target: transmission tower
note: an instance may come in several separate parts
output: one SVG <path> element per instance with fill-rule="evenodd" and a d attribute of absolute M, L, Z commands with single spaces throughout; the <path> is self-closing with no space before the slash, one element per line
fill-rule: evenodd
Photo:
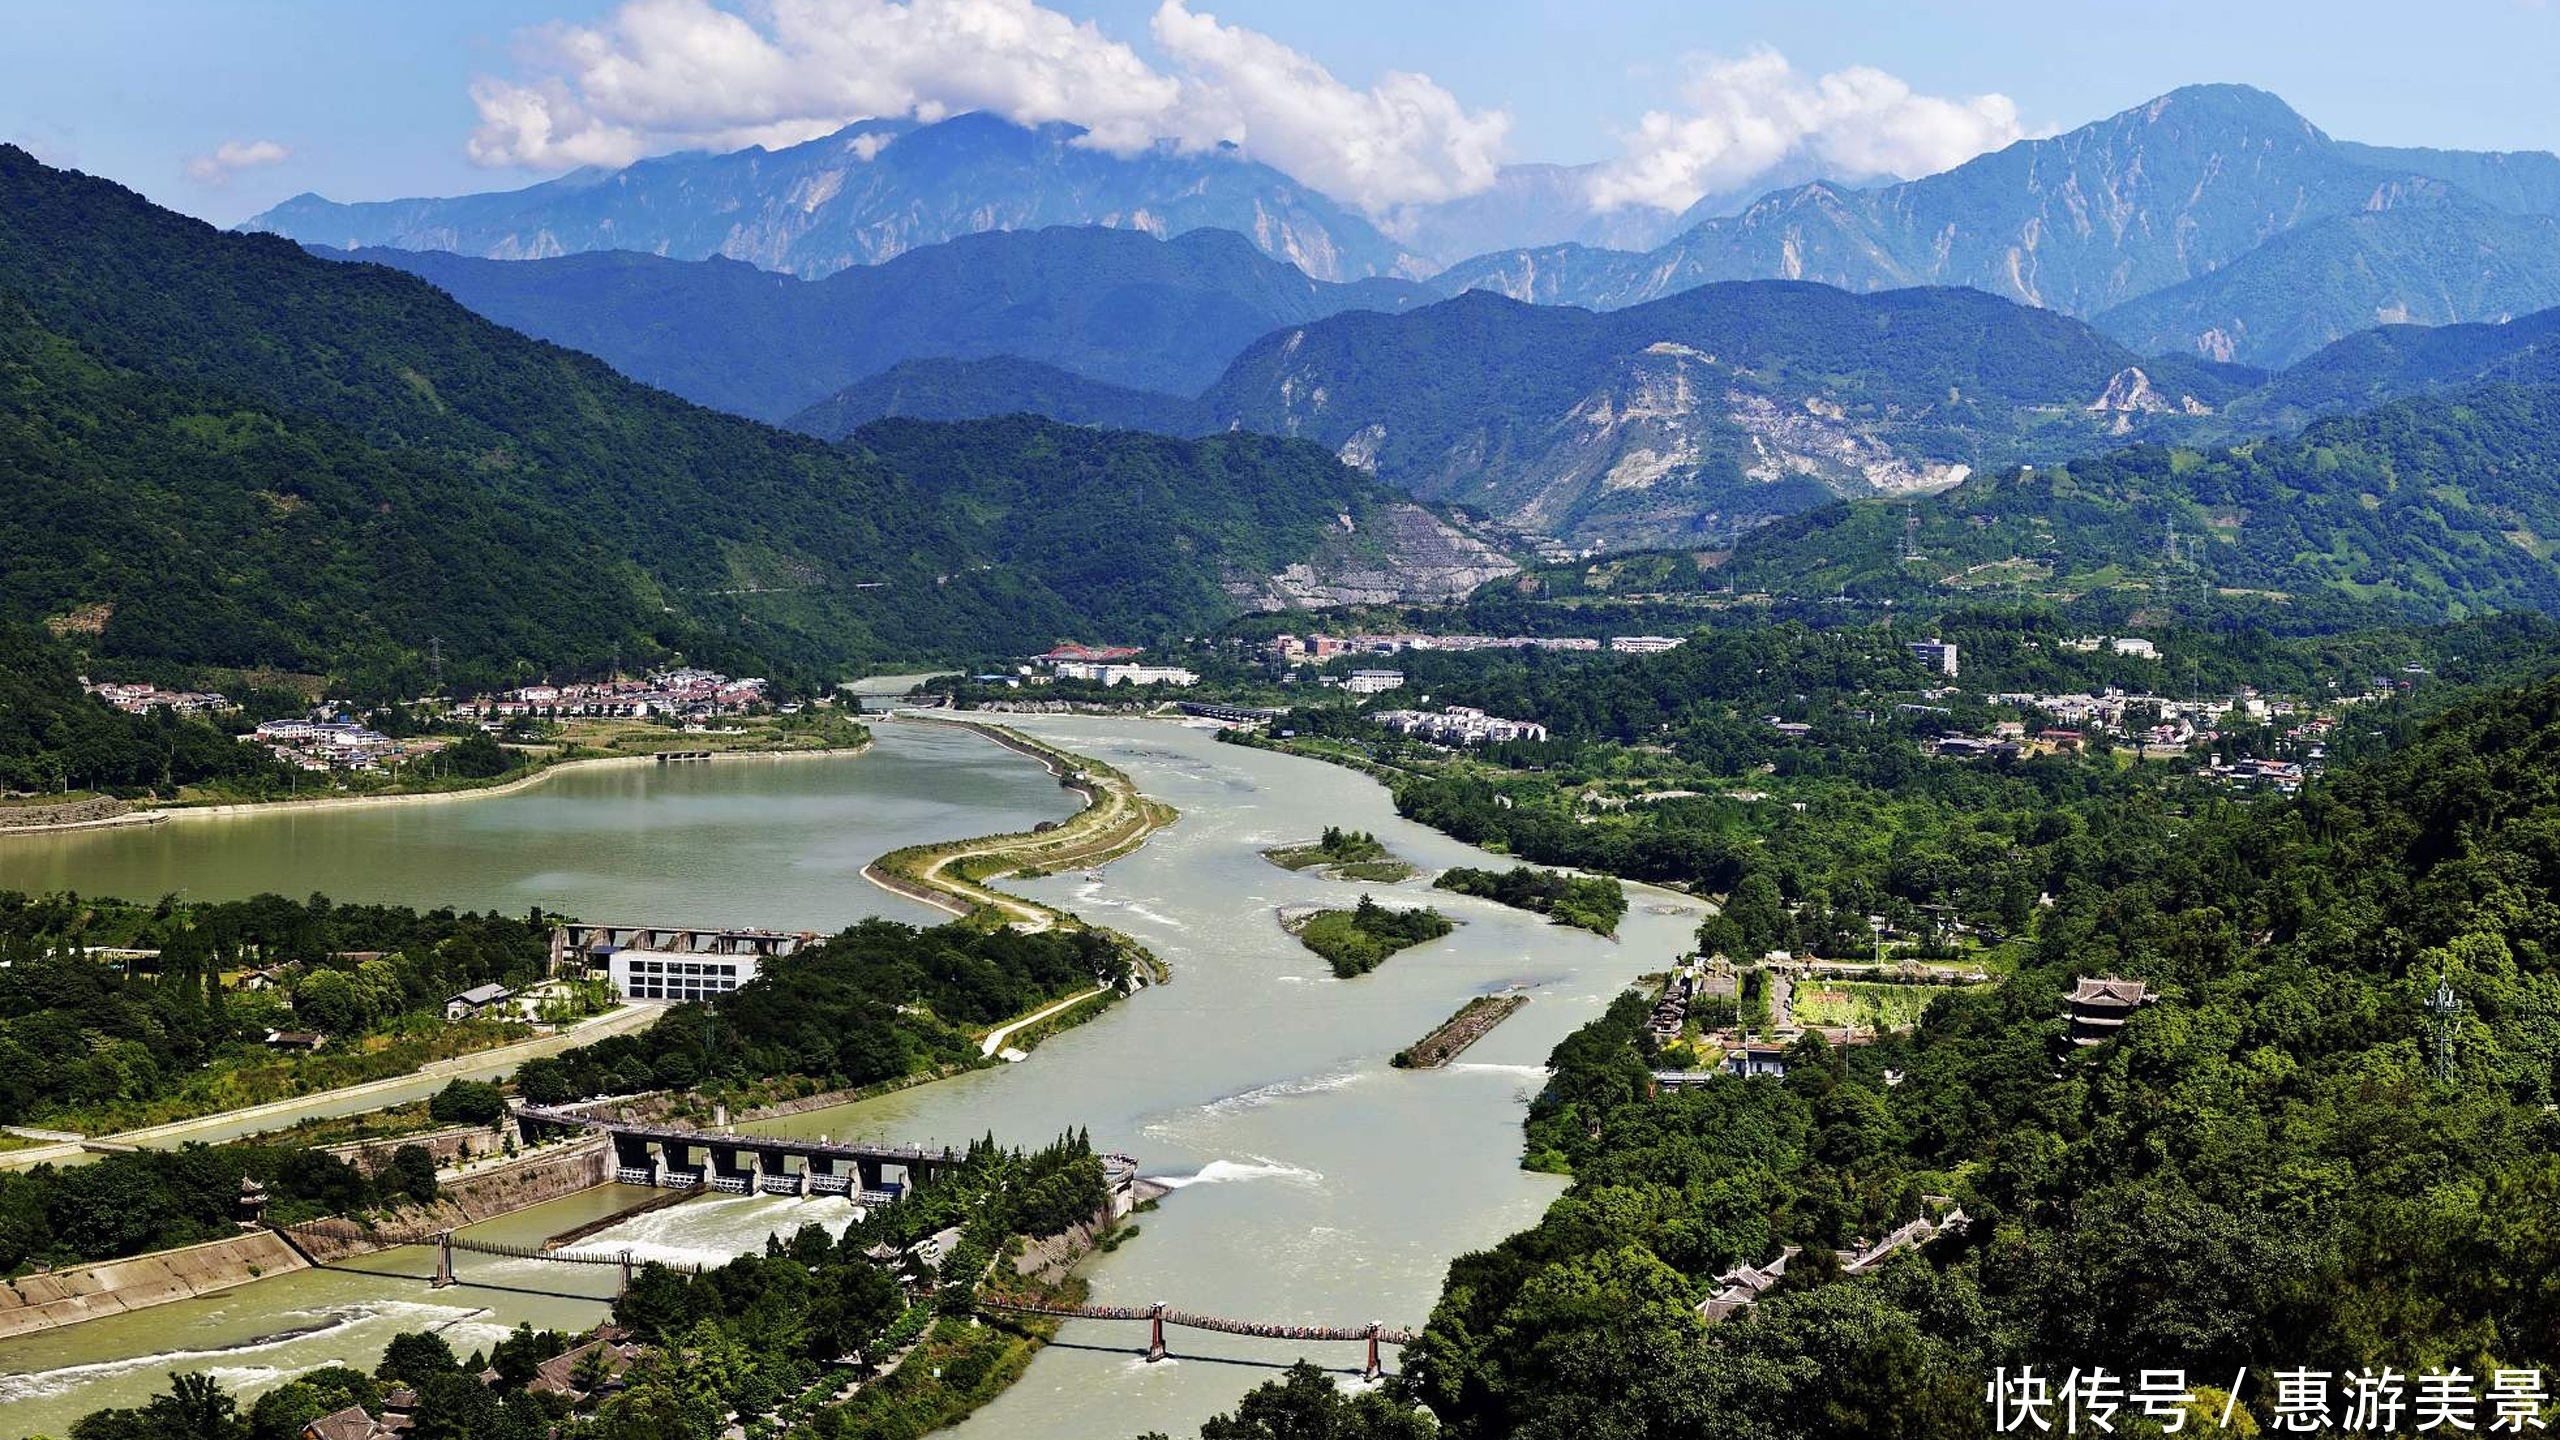
<path fill-rule="evenodd" d="M 431 679 L 430 696 L 441 696 L 444 690 L 440 641 L 440 637 L 431 636 L 429 644 L 430 675 Z"/>
<path fill-rule="evenodd" d="M 2437 986 L 2426 1003 L 2429 1019 L 2435 1073 L 2440 1082 L 2449 1083 L 2453 1081 L 2455 1030 L 2464 1005 L 2451 988 L 2448 973 L 2440 978 Z"/>

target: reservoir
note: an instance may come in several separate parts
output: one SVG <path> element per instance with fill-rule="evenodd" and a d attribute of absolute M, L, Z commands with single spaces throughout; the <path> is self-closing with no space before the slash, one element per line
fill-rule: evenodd
<path fill-rule="evenodd" d="M 886 849 L 972 834 L 1019 830 L 1073 813 L 1077 802 L 1036 764 L 949 727 L 881 725 L 873 749 L 861 755 L 739 756 L 686 765 L 618 762 L 558 769 L 530 788 L 501 796 L 174 818 L 166 823 L 35 836 L 0 835 L 0 889 L 154 898 L 236 899 L 259 893 L 519 912 L 534 906 L 594 921 L 834 930 L 869 915 L 931 925 L 949 917 L 865 883 L 860 870 Z"/>
<path fill-rule="evenodd" d="M 1563 1182 L 1519 1170 L 1520 1119 L 1549 1049 L 1631 980 L 1683 951 L 1699 918 L 1685 897 L 1635 888 L 1617 941 L 1427 887 L 1430 873 L 1454 864 L 1508 864 L 1397 818 L 1381 786 L 1342 768 L 1219 744 L 1201 729 L 1135 720 L 1032 716 L 1020 728 L 1115 765 L 1182 819 L 1102 872 L 1004 883 L 1146 943 L 1176 978 L 1044 1043 L 1027 1062 L 755 1127 L 783 1133 L 958 1143 L 984 1133 L 1030 1145 L 1077 1126 L 1175 1188 L 1127 1245 L 1087 1263 L 1096 1302 L 1178 1308 L 1270 1323 L 1420 1325 L 1451 1259 L 1532 1223 Z M 0 847 L 0 886 L 149 894 L 307 893 L 512 908 L 533 903 L 586 916 L 831 928 L 864 913 L 930 920 L 860 880 L 861 864 L 894 845 L 1019 828 L 1066 812 L 1068 800 L 1039 766 L 989 743 L 927 725 L 887 722 L 864 757 L 568 773 L 533 791 L 474 803 L 173 824 Z M 0 1408 L 9 1434 L 56 1432 L 96 1405 L 139 1403 L 175 1368 L 206 1368 L 244 1389 L 332 1360 L 368 1367 L 397 1330 L 439 1323 L 465 1354 L 517 1321 L 579 1326 L 602 1315 L 600 1301 L 538 1291 L 609 1294 L 611 1271 L 480 1258 L 463 1263 L 461 1287 L 428 1291 L 429 1256 L 400 1250 L 364 1262 L 371 1273 L 314 1272 L 0 1345 Z M 967 1436 L 1118 1440 L 1154 1428 L 1181 1435 L 1302 1354 L 1334 1369 L 1357 1369 L 1359 1349 L 1172 1331 L 1173 1360 L 1143 1363 L 1144 1327 L 1071 1321 L 1019 1383 L 960 1429 Z M 593 1236 L 586 1247 L 709 1264 L 810 1219 L 841 1225 L 843 1201 L 722 1196 L 687 1202 Z M 1389 903 L 1433 903 L 1461 923 L 1456 932 L 1343 982 L 1278 928 L 1281 906 L 1354 900 L 1365 888 Z M 1270 866 L 1260 849 L 1312 837 L 1329 824 L 1372 830 L 1425 873 L 1400 885 L 1363 887 Z M 1444 1071 L 1401 1072 L 1387 1060 L 1474 995 L 1517 985 L 1531 1003 Z M 607 1189 L 490 1222 L 473 1233 L 528 1244 L 632 1198 Z M 224 833 L 271 868 L 168 845 L 194 826 Z M 327 882 L 283 868 L 316 845 L 341 850 Z M 351 824 L 322 841 L 261 833 L 261 828 Z"/>

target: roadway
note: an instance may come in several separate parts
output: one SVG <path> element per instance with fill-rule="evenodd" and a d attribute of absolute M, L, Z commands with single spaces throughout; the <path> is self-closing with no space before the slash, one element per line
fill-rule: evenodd
<path fill-rule="evenodd" d="M 290 1127 L 305 1120 L 371 1111 L 427 1098 L 455 1079 L 485 1080 L 505 1077 L 524 1061 L 644 1028 L 666 1007 L 660 1004 L 634 1001 L 561 1031 L 430 1063 L 412 1074 L 372 1081 L 200 1117 L 90 1138 L 84 1143 L 129 1149 L 173 1149 L 190 1142 L 222 1142 Z M 22 1168 L 40 1163 L 77 1163 L 95 1156 L 80 1143 L 60 1143 L 0 1151 L 0 1168 Z"/>

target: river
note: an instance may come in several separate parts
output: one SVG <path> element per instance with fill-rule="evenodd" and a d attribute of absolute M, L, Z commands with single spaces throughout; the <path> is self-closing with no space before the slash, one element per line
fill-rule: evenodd
<path fill-rule="evenodd" d="M 1217 743 L 1203 730 L 1134 720 L 1032 717 L 1021 728 L 1118 766 L 1183 813 L 1179 823 L 1104 871 L 1010 885 L 1141 939 L 1172 965 L 1176 980 L 1044 1043 L 1029 1062 L 754 1127 L 778 1132 L 957 1142 L 986 1132 L 1030 1144 L 1077 1125 L 1176 1187 L 1131 1242 L 1087 1267 L 1100 1302 L 1149 1303 L 1278 1323 L 1419 1325 L 1451 1258 L 1532 1223 L 1561 1182 L 1518 1170 L 1519 1120 L 1548 1050 L 1639 972 L 1659 968 L 1685 945 L 1697 919 L 1680 897 L 1637 889 L 1619 942 L 1557 927 L 1483 901 L 1427 891 L 1427 873 L 1449 865 L 1505 863 L 1397 818 L 1383 788 L 1347 770 Z M 860 759 L 563 776 L 601 792 L 544 790 L 481 802 L 496 809 L 538 798 L 577 837 L 645 831 L 654 842 L 628 862 L 679 866 L 665 881 L 581 851 L 571 872 L 550 845 L 537 872 L 473 863 L 453 903 L 535 903 L 597 916 L 645 903 L 645 918 L 825 926 L 899 907 L 858 880 L 861 861 L 895 844 L 1017 827 L 1057 808 L 1054 784 L 1032 763 L 965 736 L 893 721 Z M 286 1277 L 215 1297 L 0 1345 L 0 1396 L 12 1434 L 64 1426 L 78 1412 L 147 1395 L 172 1365 L 207 1366 L 246 1384 L 339 1357 L 366 1364 L 390 1333 L 432 1314 L 478 1345 L 518 1317 L 565 1325 L 598 1314 L 595 1304 L 468 1285 L 450 1291 L 338 1272 Z M 1017 1385 L 961 1428 L 968 1436 L 1119 1440 L 1149 1429 L 1187 1433 L 1307 1347 L 1174 1330 L 1174 1361 L 1142 1362 L 1143 1327 L 1072 1321 Z M 1463 923 L 1452 936 L 1399 954 L 1370 976 L 1339 982 L 1277 926 L 1281 905 L 1353 898 L 1363 889 L 1432 902 Z M 590 1247 L 700 1258 L 751 1244 L 842 1202 L 744 1198 L 689 1202 L 595 1236 Z M 1353 886 L 1269 866 L 1259 849 L 1312 836 L 1328 824 L 1373 830 L 1426 875 L 1398 886 Z M 1523 984 L 1532 1002 L 1443 1072 L 1398 1072 L 1386 1060 L 1476 993 Z M 696 822 L 733 837 L 758 811 L 839 817 L 810 841 L 834 858 L 806 862 L 782 838 L 760 843 L 760 867 L 704 856 Z M 539 1238 L 601 1211 L 584 1195 L 483 1227 L 501 1238 Z M 842 802 L 883 786 L 864 767 L 920 767 L 925 812 Z M 569 1267 L 482 1260 L 502 1283 L 553 1290 L 610 1284 Z M 432 807 L 436 819 L 512 836 L 535 822 L 497 817 L 462 823 L 463 806 Z M 283 1330 L 294 1315 L 334 1328 L 245 1351 L 223 1347 Z M 662 786 L 690 822 L 619 791 L 632 778 Z M 704 870 L 733 874 L 766 908 L 705 886 Z M 421 878 L 404 873 L 402 891 L 334 885 L 351 898 L 413 898 Z M 303 888 L 241 868 L 224 888 Z M 1309 1357 L 1349 1370 L 1358 1346 L 1324 1346 Z M 620 822 L 603 827 L 569 801 L 586 793 Z M 422 1257 L 394 1253 L 375 1266 L 423 1273 Z M 156 832 L 103 833 L 143 849 L 163 841 Z M 0 851 L 0 885 L 29 886 Z M 240 823 L 307 826 L 313 816 Z M 109 869 L 142 860 L 102 852 Z"/>

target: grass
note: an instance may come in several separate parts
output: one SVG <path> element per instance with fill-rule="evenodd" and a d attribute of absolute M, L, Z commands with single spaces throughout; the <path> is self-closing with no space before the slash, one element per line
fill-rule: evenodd
<path fill-rule="evenodd" d="M 426 1064 L 534 1037 L 539 1031 L 529 1024 L 480 1018 L 449 1023 L 439 1014 L 408 1016 L 395 1031 L 346 1042 L 346 1048 L 299 1055 L 276 1055 L 257 1048 L 236 1051 L 191 1074 L 173 1091 L 145 1100 L 117 1101 L 47 1112 L 27 1119 L 28 1124 L 98 1135 L 192 1119 L 350 1085 L 417 1073 Z"/>
<path fill-rule="evenodd" d="M 1399 910 L 1380 907 L 1365 896 L 1356 910 L 1322 909 L 1288 923 L 1289 930 L 1310 950 L 1327 961 L 1338 978 L 1352 978 L 1374 969 L 1397 951 L 1449 934 L 1455 925 L 1435 909 Z"/>
<path fill-rule="evenodd" d="M 850 1440 L 909 1440 L 958 1423 L 1014 1383 L 1058 1323 L 1025 1316 L 975 1321 L 965 1317 L 941 1317 L 893 1373 L 863 1387 L 838 1407 L 820 1432 Z"/>
<path fill-rule="evenodd" d="M 1906 985 L 1853 981 L 1825 981 L 1801 984 L 1793 993 L 1791 1008 L 1796 1022 L 1808 1026 L 1846 1026 L 1882 1033 L 1915 1027 L 1931 1000 L 1955 987 L 1928 985 Z"/>
<path fill-rule="evenodd" d="M 1321 840 L 1262 850 L 1264 859 L 1292 873 L 1313 869 L 1332 879 L 1374 883 L 1397 883 L 1414 875 L 1414 867 L 1394 857 L 1385 844 L 1369 833 L 1329 827 Z"/>

